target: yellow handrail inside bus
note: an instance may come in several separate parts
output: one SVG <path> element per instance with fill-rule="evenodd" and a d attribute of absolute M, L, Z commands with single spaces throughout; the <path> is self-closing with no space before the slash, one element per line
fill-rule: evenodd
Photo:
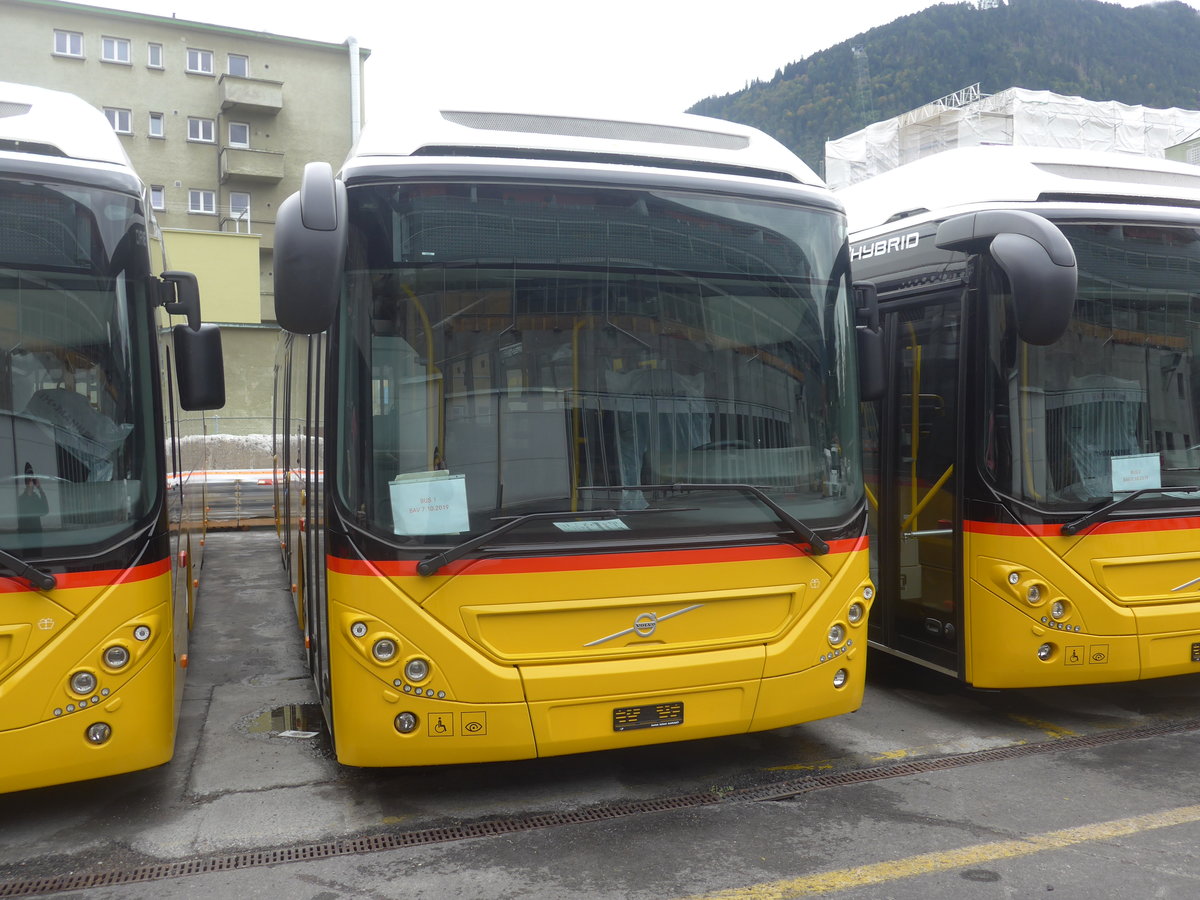
<path fill-rule="evenodd" d="M 939 478 L 920 501 L 915 506 L 902 524 L 901 531 L 907 531 L 916 521 L 919 515 L 950 478 L 955 467 L 951 464 Z"/>
<path fill-rule="evenodd" d="M 445 385 L 442 377 L 433 378 L 432 375 L 442 376 L 441 372 L 434 363 L 434 349 L 432 327 L 422 303 L 409 284 L 405 283 L 403 288 L 412 301 L 422 321 L 426 344 L 426 356 L 429 373 L 426 381 L 427 403 L 427 426 L 430 414 L 437 417 L 433 428 L 429 428 L 429 436 L 427 440 L 427 464 L 432 471 L 444 467 L 444 418 L 442 414 Z"/>
<path fill-rule="evenodd" d="M 910 322 L 906 324 L 910 340 L 910 348 L 913 354 L 912 381 L 910 392 L 910 455 L 911 461 L 910 484 L 910 508 L 916 508 L 918 503 L 917 465 L 919 452 L 919 412 L 921 372 L 921 347 L 917 340 L 914 325 Z"/>

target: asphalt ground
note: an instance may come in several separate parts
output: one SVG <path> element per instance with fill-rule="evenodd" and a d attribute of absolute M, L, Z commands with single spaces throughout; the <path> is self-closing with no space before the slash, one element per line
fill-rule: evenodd
<path fill-rule="evenodd" d="M 856 714 L 760 734 L 543 760 L 440 768 L 365 770 L 337 765 L 321 729 L 272 529 L 210 533 L 175 760 L 163 767 L 106 779 L 0 796 L 0 896 L 142 897 L 646 898 L 835 896 L 852 898 L 1193 897 L 1200 895 L 1200 675 L 1125 685 L 980 693 L 908 665 L 873 656 L 865 706 Z"/>

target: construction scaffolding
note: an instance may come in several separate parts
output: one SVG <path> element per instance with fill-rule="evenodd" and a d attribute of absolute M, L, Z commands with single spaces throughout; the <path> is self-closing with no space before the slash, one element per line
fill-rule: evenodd
<path fill-rule="evenodd" d="M 983 94 L 978 83 L 915 109 L 825 144 L 825 181 L 836 190 L 912 161 L 955 147 L 994 145 L 1045 146 L 1121 152 L 1162 158 L 1166 150 L 1200 133 L 1200 111 L 1175 108 L 1160 109 L 1068 96 L 1013 87 L 992 95 Z"/>

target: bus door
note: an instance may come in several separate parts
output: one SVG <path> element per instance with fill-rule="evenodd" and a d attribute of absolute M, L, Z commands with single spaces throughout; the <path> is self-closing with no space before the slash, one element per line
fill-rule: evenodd
<path fill-rule="evenodd" d="M 961 297 L 892 308 L 881 306 L 887 356 L 888 391 L 875 413 L 879 415 L 877 505 L 871 541 L 880 596 L 872 614 L 872 640 L 901 653 L 957 675 L 959 671 L 959 639 L 962 629 L 961 592 L 960 512 L 956 489 L 960 423 L 958 403 Z"/>

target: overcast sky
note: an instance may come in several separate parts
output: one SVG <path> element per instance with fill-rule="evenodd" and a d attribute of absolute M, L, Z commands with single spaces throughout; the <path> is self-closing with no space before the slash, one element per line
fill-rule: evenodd
<path fill-rule="evenodd" d="M 737 91 L 756 79 L 769 80 L 777 69 L 875 27 L 936 4 L 927 0 L 608 0 L 587 4 L 565 0 L 338 0 L 330 4 L 294 0 L 112 0 L 98 5 L 336 43 L 352 36 L 372 51 L 366 70 L 367 119 L 390 104 L 442 105 L 448 103 L 565 112 L 587 109 L 639 112 L 680 112 L 704 97 Z M 1123 6 L 1139 6 L 1146 0 L 1120 0 Z M 949 85 L 946 93 L 965 85 Z"/>

